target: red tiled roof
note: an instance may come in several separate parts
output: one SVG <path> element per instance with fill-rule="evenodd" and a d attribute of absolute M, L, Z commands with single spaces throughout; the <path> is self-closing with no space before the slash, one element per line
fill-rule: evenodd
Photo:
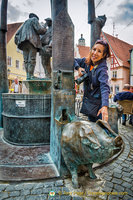
<path fill-rule="evenodd" d="M 88 57 L 89 52 L 90 48 L 91 47 L 85 46 L 81 46 L 77 45 L 79 52 L 81 58 L 86 57 Z"/>
<path fill-rule="evenodd" d="M 9 42 L 18 29 L 23 23 L 21 21 L 20 23 L 16 23 L 10 24 L 7 25 L 8 30 L 7 31 L 7 44 Z"/>
<path fill-rule="evenodd" d="M 130 58 L 130 54 L 129 49 L 130 51 L 133 47 L 133 45 L 127 43 L 119 39 L 104 32 L 103 33 L 103 34 L 105 38 L 109 44 L 111 48 L 112 49 L 114 54 L 121 60 L 123 61 L 123 66 L 130 67 L 130 65 L 128 61 Z"/>

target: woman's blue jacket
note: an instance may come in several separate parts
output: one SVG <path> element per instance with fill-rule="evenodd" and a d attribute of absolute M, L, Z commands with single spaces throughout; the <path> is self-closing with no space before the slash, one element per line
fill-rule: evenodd
<path fill-rule="evenodd" d="M 75 62 L 74 64 L 76 71 L 80 67 L 84 68 L 87 73 L 88 73 L 88 77 L 84 82 L 84 97 L 88 97 L 88 99 L 90 95 L 95 98 L 97 99 L 101 99 L 101 106 L 99 107 L 108 106 L 109 106 L 109 98 L 110 88 L 108 82 L 109 77 L 108 76 L 108 69 L 107 64 L 105 59 L 100 62 L 100 63 L 95 69 L 95 66 L 91 72 L 90 70 L 90 66 L 88 66 L 85 62 L 85 58 L 79 59 L 81 58 L 75 58 Z"/>

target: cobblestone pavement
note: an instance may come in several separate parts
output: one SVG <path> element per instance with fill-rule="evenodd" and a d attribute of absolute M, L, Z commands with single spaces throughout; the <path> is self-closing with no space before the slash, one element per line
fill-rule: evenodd
<path fill-rule="evenodd" d="M 87 173 L 79 177 L 79 182 L 82 186 L 78 189 L 73 189 L 71 184 L 71 180 L 72 179 L 68 178 L 64 180 L 57 179 L 53 179 L 38 181 L 13 182 L 0 182 L 0 200 L 41 200 L 59 200 L 57 199 L 64 200 L 133 200 L 133 127 L 129 125 L 125 126 L 119 125 L 119 131 L 124 141 L 125 145 L 124 149 L 121 155 L 116 159 L 112 162 L 97 169 L 95 171 L 97 178 L 96 180 L 92 180 L 88 178 Z"/>

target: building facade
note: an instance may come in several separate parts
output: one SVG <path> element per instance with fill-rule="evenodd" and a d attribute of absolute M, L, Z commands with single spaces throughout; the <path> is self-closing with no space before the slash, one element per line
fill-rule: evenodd
<path fill-rule="evenodd" d="M 10 87 L 15 78 L 17 77 L 20 82 L 21 82 L 26 79 L 26 74 L 24 66 L 23 57 L 23 52 L 17 48 L 16 44 L 14 42 L 14 38 L 15 34 L 18 29 L 23 24 L 21 23 L 15 23 L 13 24 L 8 24 L 7 39 L 7 70 L 9 85 L 9 90 L 10 88 Z"/>
<path fill-rule="evenodd" d="M 110 35 L 106 33 L 102 32 L 101 37 L 107 41 L 110 47 L 111 53 L 111 60 L 109 74 L 110 80 L 111 92 L 112 94 L 116 94 L 117 92 L 121 92 L 125 84 L 129 84 L 130 86 L 130 51 L 133 47 L 133 45 L 127 43 L 121 40 L 116 37 Z"/>

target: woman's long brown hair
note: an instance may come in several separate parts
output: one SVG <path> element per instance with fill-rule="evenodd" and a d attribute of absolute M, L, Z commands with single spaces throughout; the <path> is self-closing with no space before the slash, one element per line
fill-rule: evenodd
<path fill-rule="evenodd" d="M 92 48 L 97 44 L 100 44 L 104 46 L 104 49 L 103 54 L 105 54 L 104 60 L 105 59 L 106 59 L 110 57 L 111 57 L 110 47 L 109 47 L 108 43 L 104 40 L 97 40 Z M 88 65 L 92 64 L 91 63 L 91 55 L 92 51 L 91 49 L 87 58 L 86 56 L 85 63 Z"/>

